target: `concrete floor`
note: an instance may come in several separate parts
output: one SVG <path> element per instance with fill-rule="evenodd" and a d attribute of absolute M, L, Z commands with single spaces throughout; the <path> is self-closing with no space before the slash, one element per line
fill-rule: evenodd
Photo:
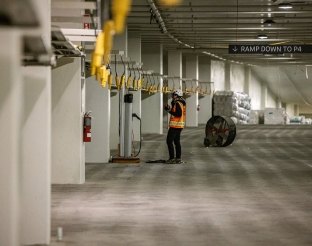
<path fill-rule="evenodd" d="M 123 245 L 131 246 L 198 245 L 228 246 L 233 245 L 243 246 L 262 245 L 270 246 L 285 245 L 293 246 L 312 245 L 312 127 L 306 126 L 239 126 L 237 138 L 233 145 L 225 148 L 203 148 L 204 126 L 197 129 L 185 129 L 182 134 L 183 144 L 183 157 L 188 163 L 179 165 L 151 164 L 143 163 L 139 166 L 120 164 L 87 164 L 87 182 L 83 185 L 54 185 L 52 197 L 52 245 L 114 246 Z M 165 136 L 149 135 L 145 137 L 141 156 L 142 160 L 167 158 L 167 151 L 165 143 Z M 63 242 L 56 242 L 56 227 L 63 227 Z"/>

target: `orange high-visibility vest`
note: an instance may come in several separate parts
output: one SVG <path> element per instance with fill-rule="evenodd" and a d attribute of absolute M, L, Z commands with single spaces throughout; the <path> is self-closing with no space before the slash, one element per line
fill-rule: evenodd
<path fill-rule="evenodd" d="M 176 112 L 176 105 L 179 104 L 181 108 L 182 112 L 182 113 L 181 117 L 176 117 L 178 116 L 171 115 L 169 125 L 169 127 L 174 128 L 184 128 L 185 124 L 186 108 L 182 103 L 178 101 L 173 107 L 172 110 L 172 112 Z"/>

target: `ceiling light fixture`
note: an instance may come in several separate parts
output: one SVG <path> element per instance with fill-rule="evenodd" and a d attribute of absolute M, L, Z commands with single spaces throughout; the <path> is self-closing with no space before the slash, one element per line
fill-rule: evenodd
<path fill-rule="evenodd" d="M 264 21 L 263 24 L 270 27 L 271 26 L 276 23 L 273 19 L 268 19 Z"/>
<path fill-rule="evenodd" d="M 259 39 L 268 39 L 268 36 L 264 34 L 260 34 L 256 37 Z"/>
<path fill-rule="evenodd" d="M 286 10 L 287 9 L 292 9 L 293 8 L 292 4 L 288 3 L 280 3 L 278 6 L 278 8 Z"/>

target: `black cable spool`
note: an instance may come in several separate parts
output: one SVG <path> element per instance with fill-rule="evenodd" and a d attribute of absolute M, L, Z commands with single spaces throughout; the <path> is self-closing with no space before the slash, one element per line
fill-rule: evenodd
<path fill-rule="evenodd" d="M 204 141 L 204 145 L 207 147 L 225 147 L 233 143 L 234 140 L 236 136 L 236 128 L 235 124 L 231 118 L 230 117 L 222 116 L 213 116 L 213 117 L 209 119 L 206 125 L 205 132 L 206 137 L 205 137 Z"/>

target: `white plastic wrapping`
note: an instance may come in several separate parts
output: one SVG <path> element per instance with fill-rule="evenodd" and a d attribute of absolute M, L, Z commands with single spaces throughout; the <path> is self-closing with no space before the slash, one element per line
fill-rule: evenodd
<path fill-rule="evenodd" d="M 247 94 L 243 93 L 236 92 L 230 91 L 216 91 L 214 95 L 214 115 L 226 116 L 231 117 L 235 124 L 245 124 L 249 121 L 249 117 L 251 105 L 251 99 Z"/>
<path fill-rule="evenodd" d="M 264 124 L 277 125 L 282 125 L 287 124 L 287 123 L 289 120 L 286 112 L 284 108 L 265 108 L 264 115 Z"/>

